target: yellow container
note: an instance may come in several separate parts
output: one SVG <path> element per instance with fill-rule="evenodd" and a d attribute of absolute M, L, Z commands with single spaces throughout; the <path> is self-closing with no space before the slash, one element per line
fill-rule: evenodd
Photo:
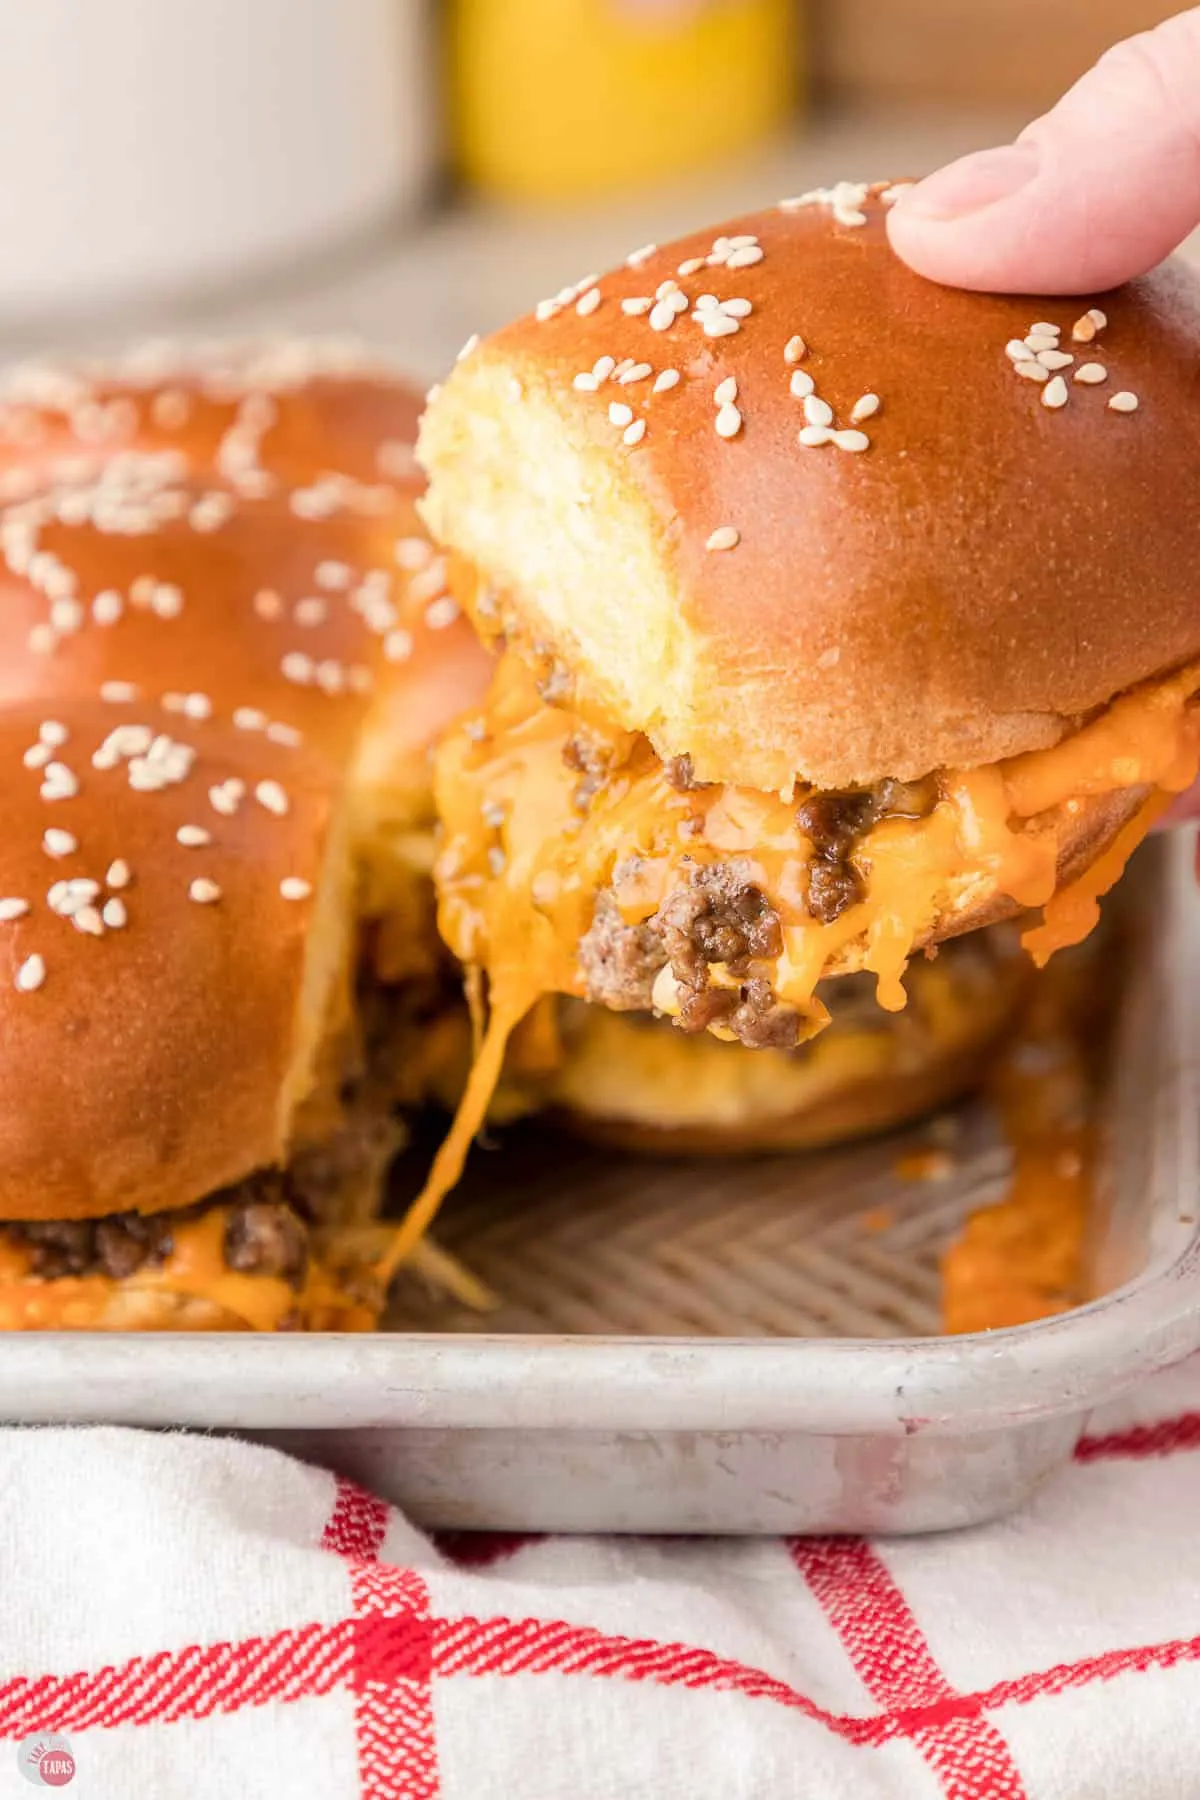
<path fill-rule="evenodd" d="M 747 148 L 778 125 L 794 104 L 799 63 L 798 28 L 799 0 L 453 0 L 448 64 L 459 170 L 477 187 L 511 199 L 570 202 L 686 171 Z"/>

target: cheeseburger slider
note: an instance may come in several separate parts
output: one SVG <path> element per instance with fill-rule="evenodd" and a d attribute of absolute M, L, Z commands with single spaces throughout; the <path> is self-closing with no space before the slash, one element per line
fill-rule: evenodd
<path fill-rule="evenodd" d="M 0 1327 L 365 1329 L 380 1300 L 362 1244 L 397 1137 L 392 1108 L 418 1085 L 424 1023 L 444 979 L 432 923 L 428 740 L 481 689 L 479 644 L 445 591 L 441 566 L 415 518 L 414 397 L 388 374 L 314 347 L 278 346 L 245 355 L 158 353 L 109 370 L 21 368 L 0 392 L 0 579 L 4 640 L 0 671 L 0 1040 L 6 1092 L 0 1122 Z"/>
<path fill-rule="evenodd" d="M 672 1019 L 677 1027 L 757 1050 L 794 1050 L 829 1021 L 823 982 L 865 971 L 886 1010 L 902 1009 L 909 958 L 992 921 L 1040 908 L 1024 939 L 1037 961 L 1088 933 L 1105 892 L 1158 812 L 1195 777 L 1200 749 L 1200 522 L 1190 489 L 1200 449 L 1200 284 L 1178 264 L 1114 293 L 1075 302 L 983 297 L 927 285 L 891 254 L 884 227 L 891 189 L 840 184 L 662 248 L 648 246 L 466 352 L 425 414 L 417 450 L 431 480 L 424 515 L 451 558 L 452 588 L 502 655 L 487 701 L 448 736 L 438 762 L 440 928 L 457 957 L 486 975 L 487 1029 L 458 1122 L 396 1252 L 400 1255 L 456 1175 L 517 1021 L 547 992 Z"/>

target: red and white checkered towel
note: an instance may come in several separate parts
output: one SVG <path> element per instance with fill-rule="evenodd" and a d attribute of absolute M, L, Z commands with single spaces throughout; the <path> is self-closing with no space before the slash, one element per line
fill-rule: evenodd
<path fill-rule="evenodd" d="M 370 1495 L 272 1451 L 214 1439 L 102 1429 L 3 1432 L 1 1453 L 0 1795 L 27 1793 L 29 1780 L 98 1800 L 569 1800 L 939 1800 L 1194 1800 L 1200 1789 L 1200 1370 L 1197 1360 L 1095 1421 L 1071 1469 L 1016 1519 L 964 1534 L 920 1541 L 430 1540 Z"/>

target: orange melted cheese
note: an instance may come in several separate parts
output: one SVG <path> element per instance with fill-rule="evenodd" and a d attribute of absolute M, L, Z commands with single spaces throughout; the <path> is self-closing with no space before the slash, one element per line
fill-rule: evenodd
<path fill-rule="evenodd" d="M 29 1248 L 7 1234 L 0 1237 L 0 1330 L 88 1329 L 104 1326 L 106 1312 L 119 1294 L 177 1296 L 202 1300 L 228 1315 L 221 1328 L 273 1331 L 292 1315 L 304 1329 L 371 1330 L 377 1321 L 377 1309 L 352 1296 L 312 1257 L 303 1286 L 298 1290 L 281 1278 L 230 1270 L 222 1253 L 227 1216 L 224 1208 L 214 1207 L 172 1229 L 172 1252 L 159 1263 L 147 1264 L 119 1281 L 102 1274 L 45 1278 L 34 1273 Z"/>
<path fill-rule="evenodd" d="M 941 773 L 939 802 L 926 819 L 886 819 L 863 839 L 854 858 L 866 879 L 867 897 L 827 925 L 810 917 L 805 902 L 811 846 L 797 825 L 793 800 L 720 784 L 679 793 L 647 740 L 627 734 L 603 735 L 568 712 L 542 703 L 528 671 L 511 652 L 502 659 L 482 718 L 453 733 L 439 752 L 436 796 L 446 835 L 437 870 L 441 935 L 462 961 L 487 973 L 489 1019 L 456 1121 L 383 1266 L 389 1273 L 409 1254 L 459 1173 L 502 1069 L 506 1041 L 522 1017 L 545 993 L 585 994 L 577 947 L 592 923 L 596 895 L 610 886 L 626 924 L 642 923 L 700 866 L 737 859 L 747 881 L 760 889 L 780 916 L 784 946 L 780 958 L 754 967 L 815 1032 L 828 1021 L 816 985 L 853 945 L 877 980 L 880 1005 L 891 1011 L 904 1007 L 904 968 L 957 898 L 1008 897 L 1022 909 L 1044 907 L 1044 921 L 1025 940 L 1038 963 L 1085 936 L 1095 922 L 1097 897 L 1113 885 L 1159 810 L 1194 781 L 1200 761 L 1200 664 L 1124 696 L 1058 746 L 981 769 Z M 1059 858 L 1081 798 L 1145 788 L 1146 806 L 1080 881 L 1056 893 Z M 583 776 L 563 756 L 577 733 L 606 757 L 603 777 L 584 804 L 575 798 Z M 715 964 L 709 979 L 731 979 Z"/>

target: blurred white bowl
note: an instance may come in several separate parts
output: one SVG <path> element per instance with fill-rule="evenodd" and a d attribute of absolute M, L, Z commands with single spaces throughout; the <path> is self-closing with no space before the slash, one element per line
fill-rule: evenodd
<path fill-rule="evenodd" d="M 347 237 L 417 201 L 427 183 L 435 153 L 433 52 L 426 0 L 42 0 L 21 4 L 0 4 L 0 318 L 20 319 L 217 285 Z"/>

